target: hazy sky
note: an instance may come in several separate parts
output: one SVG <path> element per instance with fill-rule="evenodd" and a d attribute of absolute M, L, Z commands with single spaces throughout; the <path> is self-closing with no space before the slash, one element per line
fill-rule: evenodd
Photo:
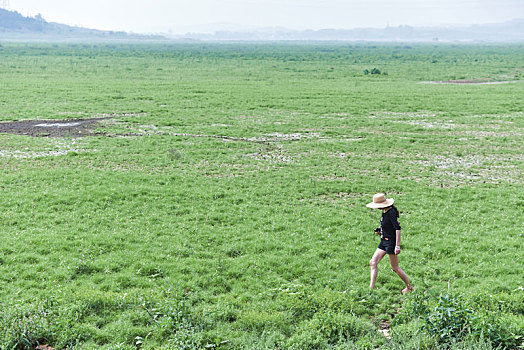
<path fill-rule="evenodd" d="M 107 30 L 120 30 L 137 32 L 163 32 L 184 33 L 190 31 L 211 32 L 216 30 L 263 27 L 281 27 L 294 29 L 348 28 L 397 26 L 403 24 L 415 26 L 457 25 L 464 24 L 501 22 L 517 18 L 524 18 L 524 0 L 9 0 L 11 10 L 15 10 L 24 15 L 34 15 L 41 13 L 45 20 L 86 27 Z"/>

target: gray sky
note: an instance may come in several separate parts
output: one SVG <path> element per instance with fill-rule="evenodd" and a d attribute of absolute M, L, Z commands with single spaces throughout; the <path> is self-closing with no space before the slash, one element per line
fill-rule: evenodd
<path fill-rule="evenodd" d="M 292 29 L 306 29 L 375 27 L 396 26 L 405 24 L 413 26 L 460 25 L 501 22 L 517 18 L 524 18 L 524 0 L 10 0 L 10 9 L 31 16 L 41 13 L 45 20 L 86 27 L 107 30 L 121 30 L 142 33 L 162 32 L 183 33 L 190 31 L 199 32 L 210 32 L 227 29 L 251 29 L 259 27 L 280 27 Z"/>

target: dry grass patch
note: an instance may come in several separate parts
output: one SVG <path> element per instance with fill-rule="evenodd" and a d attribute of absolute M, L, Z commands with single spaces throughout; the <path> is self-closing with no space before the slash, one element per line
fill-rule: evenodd
<path fill-rule="evenodd" d="M 496 84 L 506 84 L 514 82 L 515 81 L 494 81 L 472 80 L 449 80 L 447 81 L 423 81 L 418 83 L 421 84 L 442 84 L 463 85 L 477 85 Z"/>
<path fill-rule="evenodd" d="M 34 146 L 36 145 L 29 145 L 21 149 L 0 149 L 0 158 L 26 159 L 48 157 L 55 157 L 69 154 L 70 153 L 76 153 L 95 152 L 98 150 L 92 149 L 86 149 L 84 143 L 79 142 L 74 139 L 70 140 L 62 140 L 50 139 L 51 141 L 44 145 Z"/>
<path fill-rule="evenodd" d="M 470 181 L 496 183 L 505 182 L 522 182 L 523 174 L 522 169 L 513 164 L 509 164 L 509 162 L 522 162 L 522 156 L 512 156 L 504 158 L 499 155 L 470 155 L 459 157 L 435 155 L 428 160 L 423 160 L 411 161 L 411 163 L 416 163 L 435 170 L 435 174 L 440 181 L 444 177 L 451 177 L 455 183 L 464 183 L 464 181 Z"/>
<path fill-rule="evenodd" d="M 361 200 L 361 199 L 365 198 L 366 195 L 362 193 L 352 193 L 342 192 L 338 192 L 336 193 L 324 194 L 320 195 L 312 199 L 315 201 L 329 202 L 334 204 L 341 201 L 345 201 L 357 199 Z"/>

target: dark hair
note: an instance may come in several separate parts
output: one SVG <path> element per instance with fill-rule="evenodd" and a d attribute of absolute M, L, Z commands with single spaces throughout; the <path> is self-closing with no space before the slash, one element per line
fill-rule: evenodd
<path fill-rule="evenodd" d="M 395 213 L 397 218 L 399 218 L 399 212 L 397 208 L 393 205 L 392 205 L 388 208 L 394 209 Z"/>

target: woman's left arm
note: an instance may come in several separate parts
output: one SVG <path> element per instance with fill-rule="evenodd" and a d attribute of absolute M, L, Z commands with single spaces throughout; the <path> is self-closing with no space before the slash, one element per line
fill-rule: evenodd
<path fill-rule="evenodd" d="M 396 240 L 395 251 L 394 251 L 397 256 L 400 252 L 400 248 L 401 234 L 401 230 L 396 230 Z"/>
<path fill-rule="evenodd" d="M 392 210 L 390 217 L 391 222 L 394 228 L 395 228 L 396 236 L 396 243 L 394 252 L 397 256 L 400 252 L 401 230 L 401 227 L 399 222 L 398 221 L 399 214 L 395 207 L 395 209 L 394 213 Z"/>

